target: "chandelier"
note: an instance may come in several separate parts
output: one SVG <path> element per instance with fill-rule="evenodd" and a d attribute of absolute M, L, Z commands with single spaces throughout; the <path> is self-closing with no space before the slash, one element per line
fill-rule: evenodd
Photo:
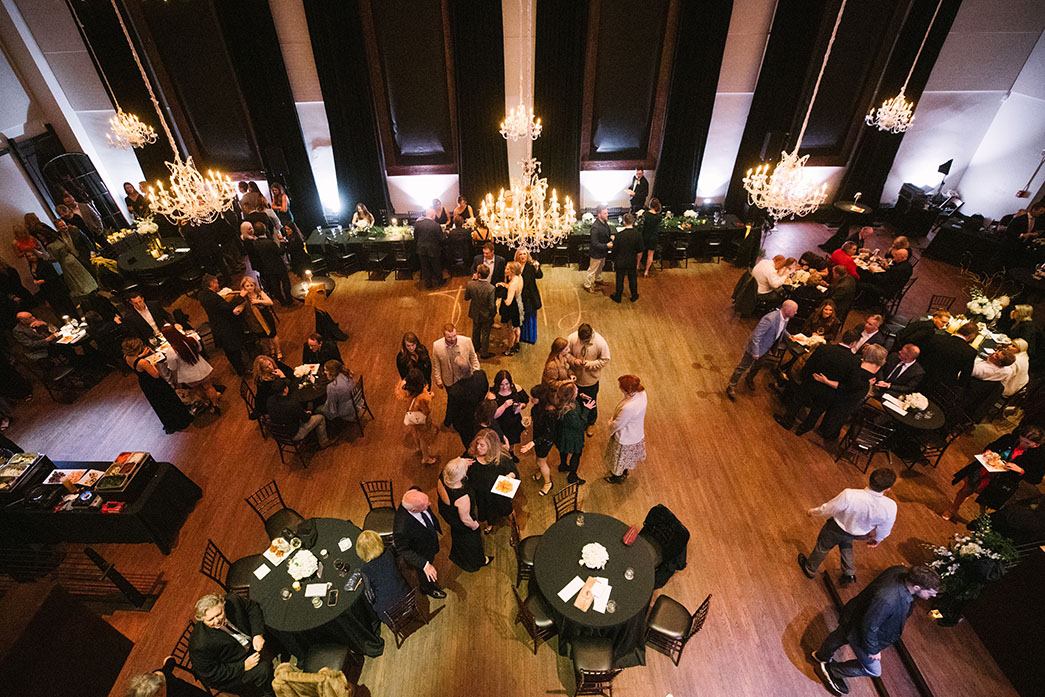
<path fill-rule="evenodd" d="M 117 104 L 117 113 L 109 119 L 110 131 L 107 135 L 108 144 L 112 147 L 122 149 L 141 148 L 147 145 L 155 143 L 157 139 L 157 133 L 152 127 L 144 123 L 135 115 L 124 112 Z"/>
<path fill-rule="evenodd" d="M 530 108 L 528 114 L 523 99 L 524 87 L 523 56 L 524 44 L 520 36 L 519 75 L 519 94 L 520 102 L 517 108 L 512 108 L 501 123 L 499 132 L 506 140 L 517 141 L 521 139 L 535 140 L 539 138 L 542 130 L 541 118 L 535 118 L 534 109 Z M 531 31 L 530 0 L 526 0 L 527 6 L 526 37 L 525 45 L 527 70 L 526 74 L 532 75 L 531 42 Z M 519 16 L 520 26 L 523 22 L 523 13 L 522 6 L 523 0 L 519 0 Z"/>
<path fill-rule="evenodd" d="M 232 208 L 236 190 L 230 179 L 219 172 L 208 171 L 206 179 L 195 166 L 191 156 L 182 159 L 172 134 L 165 120 L 161 108 L 115 1 L 111 0 L 112 6 L 160 121 L 174 155 L 173 161 L 165 163 L 171 173 L 169 191 L 161 181 L 157 181 L 156 189 L 149 185 L 146 195 L 151 209 L 169 219 L 172 223 L 203 224 L 214 221 L 221 212 Z"/>
<path fill-rule="evenodd" d="M 898 94 L 885 102 L 877 109 L 872 108 L 865 118 L 865 123 L 870 126 L 875 126 L 881 131 L 896 133 L 903 133 L 912 125 L 914 118 L 914 103 L 906 100 L 905 91 L 915 68 L 943 1 L 939 0 L 917 53 L 906 78 Z"/>
<path fill-rule="evenodd" d="M 768 164 L 764 164 L 753 170 L 749 169 L 742 181 L 750 204 L 763 209 L 776 221 L 786 217 L 802 217 L 816 210 L 826 199 L 826 184 L 818 184 L 810 180 L 804 168 L 809 156 L 798 157 L 804 135 L 841 21 L 847 0 L 842 0 L 820 69 L 793 152 L 782 152 L 780 160 L 770 174 Z"/>
<path fill-rule="evenodd" d="M 492 236 L 510 247 L 536 250 L 554 245 L 570 232 L 576 220 L 574 204 L 568 195 L 560 205 L 556 190 L 552 188 L 550 200 L 548 200 L 548 180 L 540 177 L 540 162 L 533 158 L 522 159 L 523 177 L 521 182 L 513 184 L 509 192 L 502 188 L 496 200 L 489 192 L 480 206 L 480 218 L 485 220 Z"/>

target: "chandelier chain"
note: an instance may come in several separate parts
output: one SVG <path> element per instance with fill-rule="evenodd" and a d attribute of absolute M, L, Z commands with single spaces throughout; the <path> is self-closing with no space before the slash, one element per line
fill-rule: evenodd
<path fill-rule="evenodd" d="M 906 89 L 926 43 L 933 26 L 938 13 L 941 8 L 943 0 L 938 0 L 938 3 L 915 57 L 904 83 L 900 91 L 901 94 L 905 93 Z"/>
<path fill-rule="evenodd" d="M 795 148 L 796 155 L 800 148 L 812 111 L 819 88 L 826 69 L 831 52 L 844 12 L 847 0 L 842 0 L 828 44 L 825 52 L 823 60 L 809 103 L 797 141 Z"/>

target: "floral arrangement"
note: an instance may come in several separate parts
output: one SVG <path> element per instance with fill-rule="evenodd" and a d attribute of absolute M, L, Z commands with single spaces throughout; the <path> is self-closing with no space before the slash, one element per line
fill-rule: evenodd
<path fill-rule="evenodd" d="M 1005 307 L 1010 304 L 1010 298 L 1006 295 L 991 299 L 985 296 L 979 289 L 974 288 L 969 290 L 972 298 L 967 304 L 968 311 L 972 314 L 984 317 L 986 321 L 992 322 L 1000 318 Z"/>
<path fill-rule="evenodd" d="M 604 546 L 598 543 L 588 543 L 581 549 L 581 557 L 579 564 L 591 569 L 604 569 L 609 557 L 608 552 Z"/>
<path fill-rule="evenodd" d="M 139 235 L 149 235 L 157 233 L 159 229 L 158 224 L 154 221 L 152 216 L 138 219 L 136 223 L 136 230 Z"/>
<path fill-rule="evenodd" d="M 591 212 L 587 212 L 582 215 L 581 222 L 585 224 L 590 225 L 595 221 L 595 216 Z"/>
<path fill-rule="evenodd" d="M 309 550 L 301 549 L 287 562 L 287 571 L 289 575 L 297 581 L 307 578 L 315 573 L 318 569 L 318 560 Z"/>
<path fill-rule="evenodd" d="M 366 218 L 363 218 L 356 221 L 354 225 L 355 229 L 359 231 L 363 231 L 368 229 L 372 227 L 372 223 Z"/>
<path fill-rule="evenodd" d="M 998 579 L 1009 565 L 1016 561 L 1018 554 L 1015 544 L 1009 539 L 993 530 L 988 516 L 982 516 L 973 522 L 973 532 L 955 534 L 946 546 L 927 545 L 935 556 L 928 565 L 938 572 L 943 582 L 943 593 L 951 603 L 960 603 L 977 598 L 987 583 Z"/>
<path fill-rule="evenodd" d="M 909 410 L 923 411 L 928 408 L 929 404 L 928 400 L 923 394 L 915 392 L 903 395 L 899 400 L 904 409 Z"/>
<path fill-rule="evenodd" d="M 790 274 L 789 280 L 796 285 L 803 285 L 808 282 L 810 275 L 808 270 L 802 269 L 798 269 Z"/>
<path fill-rule="evenodd" d="M 683 217 L 687 218 L 696 219 L 698 216 L 695 210 L 689 209 L 684 212 Z"/>

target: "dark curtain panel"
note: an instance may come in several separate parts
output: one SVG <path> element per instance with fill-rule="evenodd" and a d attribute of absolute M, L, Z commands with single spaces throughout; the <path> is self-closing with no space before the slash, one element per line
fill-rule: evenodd
<path fill-rule="evenodd" d="M 535 112 L 542 118 L 542 135 L 533 145 L 533 155 L 542 162 L 542 174 L 560 194 L 572 196 L 579 213 L 579 184 L 585 53 L 587 45 L 588 0 L 537 0 L 534 89 Z"/>
<path fill-rule="evenodd" d="M 837 200 L 851 200 L 856 191 L 862 193 L 861 200 L 876 208 L 881 199 L 886 179 L 904 135 L 878 131 L 876 127 L 864 126 L 848 168 L 841 182 L 836 196 Z M 936 7 L 936 0 L 915 0 L 898 37 L 873 105 L 876 109 L 883 101 L 897 94 L 910 68 Z M 905 93 L 909 101 L 914 101 L 916 119 L 918 102 L 947 35 L 961 4 L 961 0 L 944 0 Z"/>
<path fill-rule="evenodd" d="M 270 9 L 268 3 L 251 0 L 215 0 L 214 5 L 232 64 L 252 122 L 266 173 L 270 180 L 284 183 L 291 198 L 291 207 L 299 227 L 305 230 L 323 222 L 324 218 L 308 154 L 306 150 L 294 101 Z"/>
<path fill-rule="evenodd" d="M 824 0 L 779 0 L 744 132 L 742 138 L 726 198 L 726 209 L 739 212 L 746 208 L 746 193 L 741 182 L 747 170 L 758 165 L 763 154 L 767 161 L 778 161 L 783 148 L 791 146 L 787 137 L 796 110 L 805 106 L 803 89 L 811 60 L 822 60 L 822 53 L 813 55 L 825 13 L 837 8 L 837 3 Z M 833 25 L 834 17 L 832 13 L 829 26 Z"/>
<path fill-rule="evenodd" d="M 484 0 L 450 0 L 450 15 L 454 55 L 456 104 L 459 133 L 458 157 L 459 189 L 476 211 L 482 198 L 488 192 L 495 192 L 509 181 L 506 144 L 497 127 L 504 114 L 504 67 L 502 13 L 502 5 Z"/>
<path fill-rule="evenodd" d="M 382 153 L 375 121 L 373 95 L 365 56 L 364 39 L 360 23 L 359 0 L 304 0 L 308 28 L 331 134 L 331 140 L 343 220 L 350 221 L 356 202 L 363 202 L 373 211 L 390 208 Z"/>
<path fill-rule="evenodd" d="M 654 193 L 664 205 L 678 208 L 694 200 L 700 168 L 706 145 L 733 4 L 732 0 L 710 0 L 702 5 L 695 3 L 681 3 L 662 149 L 654 182 Z"/>

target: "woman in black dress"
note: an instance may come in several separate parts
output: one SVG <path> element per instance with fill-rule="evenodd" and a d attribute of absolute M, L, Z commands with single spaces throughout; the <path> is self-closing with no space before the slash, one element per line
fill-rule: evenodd
<path fill-rule="evenodd" d="M 654 259 L 655 251 L 659 242 L 659 229 L 663 218 L 662 211 L 662 206 L 658 198 L 654 197 L 650 200 L 648 210 L 642 215 L 642 230 L 643 246 L 646 256 L 646 264 L 643 276 L 648 278 Z M 639 260 L 640 268 L 642 259 L 640 254 Z"/>
<path fill-rule="evenodd" d="M 304 272 L 311 264 L 311 260 L 306 250 L 305 241 L 303 234 L 294 221 L 290 220 L 284 224 L 283 234 L 286 240 L 286 247 L 288 251 L 290 259 L 290 267 L 298 277 L 304 277 Z"/>
<path fill-rule="evenodd" d="M 553 482 L 547 460 L 550 451 L 555 442 L 557 422 L 557 411 L 551 390 L 543 384 L 532 386 L 530 393 L 532 404 L 531 411 L 533 440 L 520 448 L 521 452 L 526 453 L 532 448 L 535 452 L 538 471 L 531 476 L 535 482 L 543 479 L 544 483 L 538 493 L 542 496 L 546 496 L 553 489 Z"/>
<path fill-rule="evenodd" d="M 148 201 L 141 191 L 140 193 L 130 182 L 124 182 L 125 202 L 132 219 L 143 219 L 149 216 L 150 210 Z"/>
<path fill-rule="evenodd" d="M 514 261 L 520 264 L 522 268 L 523 287 L 522 294 L 523 314 L 520 341 L 535 345 L 537 339 L 537 330 L 536 315 L 542 306 L 542 300 L 536 280 L 543 278 L 543 272 L 538 261 L 532 258 L 528 251 L 524 249 L 518 249 L 515 254 Z"/>
<path fill-rule="evenodd" d="M 500 311 L 501 322 L 509 329 L 507 348 L 503 355 L 510 356 L 518 352 L 520 339 L 523 310 L 522 309 L 522 295 L 524 284 L 521 265 L 514 261 L 508 263 L 505 268 L 505 281 L 497 284 L 498 288 L 504 288 L 505 297 L 501 300 Z"/>
<path fill-rule="evenodd" d="M 485 555 L 482 536 L 479 530 L 479 523 L 474 517 L 474 498 L 470 485 L 463 483 L 469 468 L 470 461 L 462 458 L 456 458 L 447 463 L 437 483 L 438 505 L 440 514 L 450 528 L 451 540 L 450 560 L 464 571 L 473 572 L 489 564 L 494 557 Z"/>
<path fill-rule="evenodd" d="M 391 551 L 386 548 L 379 534 L 370 530 L 364 530 L 358 536 L 356 542 L 356 553 L 364 564 L 360 571 L 366 579 L 372 595 L 372 607 L 383 623 L 389 624 L 386 612 L 410 591 L 410 587 L 402 576 Z"/>
<path fill-rule="evenodd" d="M 520 442 L 522 433 L 524 429 L 521 411 L 527 405 L 529 398 L 526 392 L 514 382 L 508 370 L 501 370 L 496 374 L 490 391 L 487 395 L 487 400 L 493 400 L 497 407 L 493 415 L 501 431 L 508 441 L 508 455 L 517 463 L 518 459 L 513 450 L 514 446 Z"/>
<path fill-rule="evenodd" d="M 508 516 L 513 511 L 513 499 L 491 491 L 500 475 L 517 480 L 518 471 L 513 461 L 504 452 L 500 439 L 492 429 L 482 429 L 473 438 L 467 452 L 474 460 L 469 470 L 469 481 L 474 490 L 478 519 L 486 524 L 483 531 L 486 535 L 492 532 L 494 523 Z"/>
<path fill-rule="evenodd" d="M 192 417 L 188 409 L 181 401 L 171 386 L 161 376 L 155 365 L 146 358 L 154 352 L 137 337 L 125 339 L 121 345 L 127 365 L 138 374 L 139 386 L 162 423 L 166 433 L 170 434 L 187 428 L 192 423 Z"/>
<path fill-rule="evenodd" d="M 420 341 L 415 333 L 408 332 L 403 335 L 401 343 L 401 349 L 396 358 L 397 370 L 401 379 L 405 380 L 411 368 L 415 368 L 421 372 L 424 377 L 426 386 L 431 384 L 432 363 L 427 349 Z"/>

